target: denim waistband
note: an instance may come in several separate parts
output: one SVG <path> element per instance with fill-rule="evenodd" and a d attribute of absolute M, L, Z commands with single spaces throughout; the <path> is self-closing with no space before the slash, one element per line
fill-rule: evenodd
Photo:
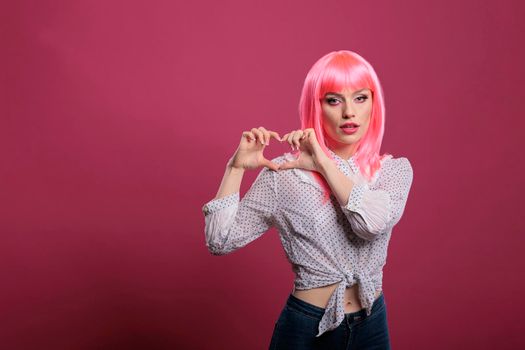
<path fill-rule="evenodd" d="M 319 307 L 298 298 L 292 294 L 289 294 L 286 304 L 288 307 L 296 309 L 320 320 L 323 316 L 325 312 L 325 308 Z M 371 312 L 373 314 L 384 302 L 384 295 L 382 290 L 380 294 L 376 299 L 373 304 Z M 349 313 L 345 313 L 346 317 L 353 318 L 366 317 L 366 309 L 362 308 L 361 310 Z"/>

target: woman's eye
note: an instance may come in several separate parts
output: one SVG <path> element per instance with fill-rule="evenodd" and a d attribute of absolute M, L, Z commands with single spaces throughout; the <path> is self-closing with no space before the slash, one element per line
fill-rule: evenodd
<path fill-rule="evenodd" d="M 367 100 L 368 98 L 368 96 L 364 95 L 360 95 L 362 96 L 359 96 L 355 99 L 360 99 L 360 98 L 362 99 L 358 101 L 363 102 Z"/>
<path fill-rule="evenodd" d="M 334 98 L 328 97 L 330 98 L 326 98 L 327 103 L 333 105 L 334 105 L 339 101 L 335 98 Z"/>

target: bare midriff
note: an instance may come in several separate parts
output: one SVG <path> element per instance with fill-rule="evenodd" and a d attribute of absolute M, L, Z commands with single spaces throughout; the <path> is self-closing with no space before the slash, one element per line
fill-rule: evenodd
<path fill-rule="evenodd" d="M 294 290 L 293 295 L 302 300 L 322 308 L 326 308 L 328 301 L 338 285 L 338 283 L 330 285 L 306 290 Z M 345 289 L 345 298 L 344 302 L 345 313 L 360 311 L 362 308 L 358 295 L 358 285 L 357 283 L 352 286 Z M 375 295 L 375 299 L 380 296 L 381 291 L 377 290 Z"/>

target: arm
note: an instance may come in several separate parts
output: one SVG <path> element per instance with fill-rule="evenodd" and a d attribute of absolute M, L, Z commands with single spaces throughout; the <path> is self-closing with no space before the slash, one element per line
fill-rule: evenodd
<path fill-rule="evenodd" d="M 227 164 L 226 169 L 224 174 L 218 191 L 214 199 L 218 199 L 232 194 L 240 191 L 240 184 L 241 184 L 245 169 L 232 166 L 232 159 L 230 159 Z"/>
<path fill-rule="evenodd" d="M 392 228 L 401 219 L 413 178 L 413 171 L 410 163 L 407 158 L 400 158 L 383 165 L 378 182 L 378 188 L 373 190 L 369 188 L 367 183 L 363 181 L 358 181 L 357 176 L 352 179 L 344 175 L 333 162 L 324 162 L 321 168 L 321 173 L 327 181 L 338 201 L 354 232 L 362 238 L 371 241 Z"/>
<path fill-rule="evenodd" d="M 206 246 L 213 255 L 224 255 L 243 247 L 259 237 L 273 225 L 273 216 L 277 207 L 276 190 L 276 172 L 265 167 L 261 171 L 241 201 L 239 195 L 240 184 L 242 180 L 244 169 L 232 168 L 229 163 L 227 167 L 220 187 L 216 197 L 204 205 L 202 209 L 205 216 L 205 228 Z"/>

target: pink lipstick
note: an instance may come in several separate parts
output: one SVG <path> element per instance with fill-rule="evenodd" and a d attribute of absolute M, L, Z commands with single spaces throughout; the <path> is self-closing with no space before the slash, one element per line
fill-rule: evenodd
<path fill-rule="evenodd" d="M 343 130 L 344 133 L 349 134 L 354 134 L 358 129 L 359 125 L 355 124 L 357 123 L 349 122 L 351 123 L 347 123 L 343 124 L 340 128 Z"/>

